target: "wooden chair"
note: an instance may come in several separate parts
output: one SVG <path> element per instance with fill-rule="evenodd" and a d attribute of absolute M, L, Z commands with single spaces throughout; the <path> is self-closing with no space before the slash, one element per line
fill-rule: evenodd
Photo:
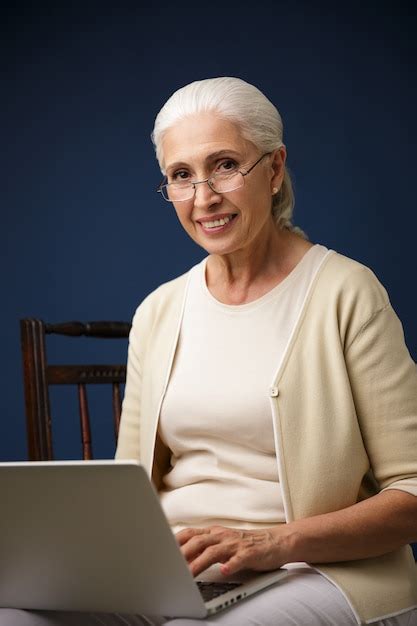
<path fill-rule="evenodd" d="M 127 338 L 131 327 L 131 323 L 121 322 L 101 321 L 85 323 L 75 321 L 56 324 L 50 324 L 38 319 L 21 319 L 20 323 L 27 429 L 28 453 L 29 460 L 54 460 L 49 390 L 49 385 L 77 385 L 78 389 L 82 449 L 83 459 L 92 459 L 92 452 L 90 423 L 87 396 L 87 384 L 111 384 L 115 438 L 117 440 L 121 411 L 121 398 L 120 385 L 126 381 L 126 368 L 125 364 L 109 365 L 48 365 L 46 346 L 46 335 L 55 334 L 73 337 L 85 336 L 105 339 L 120 338 Z"/>

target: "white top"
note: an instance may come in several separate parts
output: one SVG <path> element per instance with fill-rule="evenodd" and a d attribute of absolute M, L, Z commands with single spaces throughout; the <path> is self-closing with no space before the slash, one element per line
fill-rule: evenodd
<path fill-rule="evenodd" d="M 172 470 L 164 477 L 164 487 L 160 494 L 163 508 L 175 532 L 184 527 L 218 524 L 240 528 L 266 527 L 285 521 L 275 452 L 269 388 L 264 381 L 273 381 L 285 353 L 313 278 L 328 251 L 324 246 L 316 245 L 309 250 L 291 273 L 280 283 L 259 299 L 243 305 L 226 305 L 215 299 L 207 288 L 205 277 L 206 258 L 192 269 L 178 345 L 171 377 L 162 406 L 159 427 L 161 437 L 172 452 Z"/>

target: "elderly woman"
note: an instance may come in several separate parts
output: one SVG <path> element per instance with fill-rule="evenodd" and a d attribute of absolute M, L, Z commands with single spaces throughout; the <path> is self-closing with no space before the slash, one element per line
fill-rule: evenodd
<path fill-rule="evenodd" d="M 417 625 L 417 572 L 408 543 L 417 539 L 417 371 L 404 343 L 402 329 L 383 287 L 367 267 L 307 240 L 291 223 L 293 199 L 279 112 L 259 90 L 239 79 L 226 77 L 195 82 L 175 92 L 157 115 L 153 136 L 158 160 L 165 178 L 158 191 L 174 208 L 186 233 L 208 253 L 190 272 L 160 287 L 143 302 L 135 315 L 130 341 L 127 382 L 117 457 L 140 459 L 148 469 L 160 493 L 162 504 L 194 576 L 216 562 L 226 574 L 243 569 L 268 570 L 290 563 L 304 563 L 293 570 L 290 580 L 246 601 L 238 618 L 239 607 L 205 621 L 214 624 L 300 625 L 373 623 Z"/>
<path fill-rule="evenodd" d="M 221 626 L 311 626 L 373 623 L 394 626 L 417 624 L 417 571 L 408 543 L 417 539 L 417 370 L 405 346 L 401 325 L 389 302 L 387 294 L 370 269 L 318 244 L 311 243 L 292 223 L 293 197 L 279 112 L 257 88 L 237 78 L 218 78 L 194 82 L 175 92 L 157 115 L 153 137 L 164 179 L 158 190 L 173 206 L 185 231 L 208 255 L 184 275 L 156 289 L 139 307 L 134 318 L 130 339 L 127 382 L 116 457 L 139 459 L 146 467 L 160 493 L 163 508 L 194 576 L 218 562 L 224 575 L 244 569 L 270 570 L 286 565 L 291 572 L 285 580 L 206 620 L 185 619 L 158 620 L 168 626 L 211 624 Z M 86 618 L 76 624 L 113 624 L 117 616 L 102 616 L 97 623 Z M 131 617 L 124 624 L 152 623 L 147 618 Z"/>

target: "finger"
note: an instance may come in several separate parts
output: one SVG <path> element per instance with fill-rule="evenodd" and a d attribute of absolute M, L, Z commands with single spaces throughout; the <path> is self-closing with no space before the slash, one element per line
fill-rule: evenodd
<path fill-rule="evenodd" d="M 239 550 L 230 555 L 229 560 L 224 560 L 220 569 L 223 574 L 228 575 L 247 569 L 260 570 L 268 569 L 265 562 L 265 554 L 264 550 L 258 548 L 257 546 L 252 545 L 250 546 L 241 546 Z"/>
<path fill-rule="evenodd" d="M 229 560 L 231 555 L 232 546 L 222 543 L 208 546 L 203 552 L 189 563 L 190 570 L 194 577 L 196 576 L 214 564 Z"/>
<path fill-rule="evenodd" d="M 206 534 L 212 534 L 218 537 L 230 536 L 232 534 L 238 532 L 218 525 L 208 526 L 209 527 L 198 528 L 190 527 L 183 529 L 175 534 L 176 539 L 179 545 L 183 545 L 193 537 L 197 535 Z"/>
<path fill-rule="evenodd" d="M 220 570 L 223 575 L 228 576 L 236 573 L 240 571 L 245 568 L 242 561 L 241 557 L 237 555 L 234 555 L 225 562 L 220 565 Z"/>
<path fill-rule="evenodd" d="M 221 543 L 215 536 L 205 533 L 202 534 L 193 536 L 189 540 L 189 541 L 181 546 L 181 552 L 188 562 L 190 562 L 196 558 L 211 546 Z"/>
<path fill-rule="evenodd" d="M 179 545 L 181 546 L 187 543 L 194 536 L 203 534 L 205 531 L 204 529 L 190 528 L 186 528 L 176 533 L 175 537 Z"/>
<path fill-rule="evenodd" d="M 243 550 L 246 546 L 241 543 L 245 540 L 243 531 L 239 531 L 232 529 L 228 529 L 221 527 L 207 527 L 202 534 L 194 535 L 185 543 L 181 547 L 181 551 L 189 564 L 190 568 L 193 573 L 199 573 L 214 563 L 226 560 L 233 554 L 239 550 Z M 215 551 L 214 546 L 220 546 Z"/>

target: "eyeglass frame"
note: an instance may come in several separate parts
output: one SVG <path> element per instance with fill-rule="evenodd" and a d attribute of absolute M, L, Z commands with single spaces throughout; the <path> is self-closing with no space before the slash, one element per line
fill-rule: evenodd
<path fill-rule="evenodd" d="M 215 193 L 228 193 L 235 190 L 242 188 L 244 184 L 243 185 L 229 191 L 219 192 L 213 188 L 211 180 L 219 174 L 212 174 L 211 176 L 203 180 L 197 181 L 190 181 L 188 185 L 193 188 L 194 192 L 189 198 L 182 200 L 177 200 L 173 201 L 166 197 L 163 192 L 163 188 L 167 189 L 165 188 L 177 183 L 164 183 L 164 181 L 168 179 L 165 175 L 163 179 L 156 190 L 156 191 L 160 193 L 165 200 L 172 203 L 175 202 L 185 202 L 190 200 L 195 197 L 196 189 L 196 185 L 200 184 L 207 183 L 210 189 Z M 272 154 L 272 151 L 262 154 L 257 161 L 245 171 L 238 170 L 234 173 L 240 173 L 243 177 L 247 176 L 264 157 Z"/>

